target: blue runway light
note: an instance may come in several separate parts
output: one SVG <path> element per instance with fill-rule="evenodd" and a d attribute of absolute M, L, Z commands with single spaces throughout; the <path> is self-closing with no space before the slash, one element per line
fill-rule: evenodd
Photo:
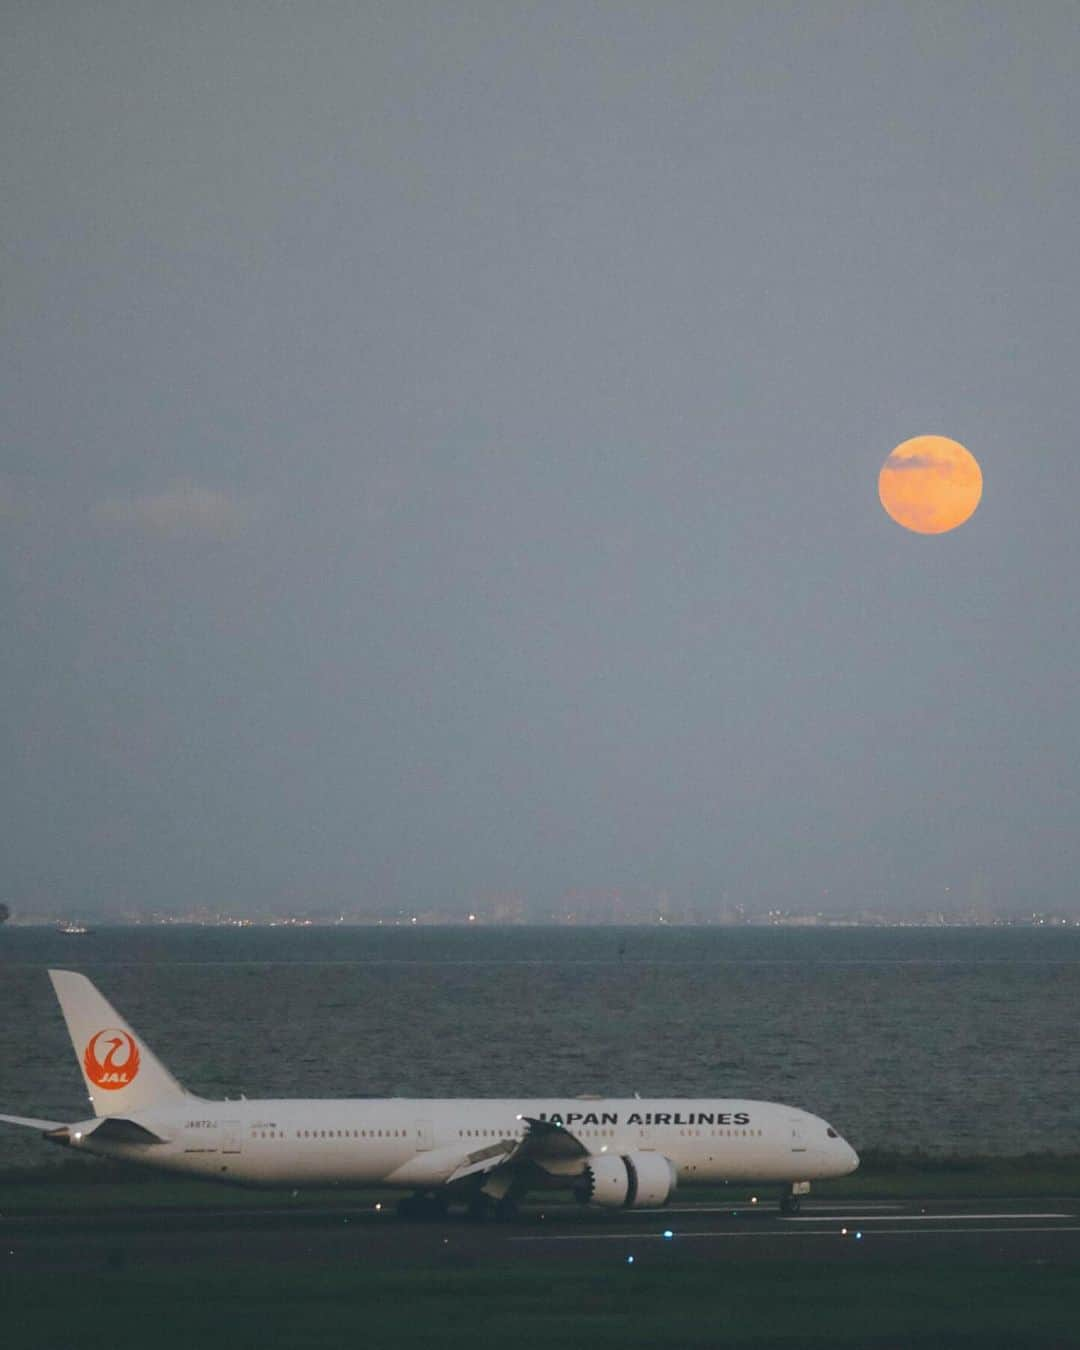
<path fill-rule="evenodd" d="M 856 1240 L 861 1240 L 863 1235 L 861 1231 L 857 1231 L 855 1235 Z"/>
<path fill-rule="evenodd" d="M 672 1230 L 669 1229 L 664 1231 L 662 1235 L 665 1240 L 669 1240 L 673 1238 L 674 1234 Z"/>
<path fill-rule="evenodd" d="M 627 1264 L 633 1264 L 636 1258 L 632 1255 L 629 1255 L 626 1259 Z"/>

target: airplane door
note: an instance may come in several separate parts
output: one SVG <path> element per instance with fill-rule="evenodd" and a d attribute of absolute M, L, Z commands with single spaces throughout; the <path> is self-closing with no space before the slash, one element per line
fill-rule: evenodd
<path fill-rule="evenodd" d="M 792 1118 L 790 1122 L 791 1126 L 791 1152 L 798 1153 L 806 1152 L 807 1148 L 806 1142 L 802 1132 L 802 1122 L 796 1118 Z"/>
<path fill-rule="evenodd" d="M 417 1151 L 431 1150 L 433 1146 L 433 1126 L 431 1121 L 421 1120 L 415 1122 L 414 1140 Z"/>
<path fill-rule="evenodd" d="M 221 1149 L 222 1153 L 238 1154 L 242 1152 L 242 1123 L 238 1121 L 223 1121 L 222 1126 L 222 1140 Z"/>

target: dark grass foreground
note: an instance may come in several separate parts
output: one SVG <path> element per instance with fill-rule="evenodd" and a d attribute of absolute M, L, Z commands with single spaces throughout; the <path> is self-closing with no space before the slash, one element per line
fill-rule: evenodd
<path fill-rule="evenodd" d="M 235 1231 L 236 1253 L 222 1268 L 190 1248 L 187 1260 L 170 1269 L 142 1267 L 128 1229 L 168 1210 L 297 1209 L 328 1207 L 358 1208 L 374 1203 L 376 1193 L 259 1191 L 194 1182 L 74 1157 L 52 1166 L 0 1176 L 0 1212 L 27 1223 L 37 1214 L 68 1214 L 89 1249 L 70 1271 L 6 1271 L 0 1249 L 0 1350 L 131 1350 L 230 1347 L 459 1347 L 501 1344 L 524 1350 L 533 1347 L 721 1346 L 842 1347 L 1064 1347 L 1080 1344 L 1080 1266 L 918 1260 L 879 1263 L 865 1250 L 848 1262 L 681 1261 L 643 1245 L 632 1267 L 622 1258 L 576 1264 L 539 1259 L 534 1266 L 434 1265 L 403 1270 L 351 1261 L 279 1263 L 257 1268 L 244 1257 L 244 1231 Z M 1041 1157 L 1009 1159 L 947 1158 L 871 1154 L 859 1175 L 814 1189 L 820 1197 L 1080 1196 L 1080 1157 Z M 753 1188 L 729 1187 L 713 1194 L 745 1200 Z M 565 1218 L 589 1217 L 568 1205 Z"/>
<path fill-rule="evenodd" d="M 0 1277 L 4 1346 L 11 1350 L 69 1347 L 90 1350 L 273 1345 L 283 1347 L 455 1347 L 501 1344 L 518 1348 L 664 1346 L 910 1347 L 921 1346 L 1012 1347 L 1075 1345 L 1080 1271 L 1053 1267 L 1010 1268 L 925 1264 L 839 1267 L 792 1263 L 667 1266 L 642 1259 L 635 1265 L 437 1270 L 396 1273 L 351 1267 L 262 1271 L 239 1264 L 226 1273 L 189 1265 L 165 1273 L 103 1268 L 101 1272 Z"/>

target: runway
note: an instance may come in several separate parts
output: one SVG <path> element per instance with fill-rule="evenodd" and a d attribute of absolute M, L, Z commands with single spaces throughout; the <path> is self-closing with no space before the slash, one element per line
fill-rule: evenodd
<path fill-rule="evenodd" d="M 526 1208 L 518 1224 L 472 1223 L 458 1217 L 423 1223 L 399 1221 L 390 1209 L 314 1210 L 301 1208 L 140 1211 L 126 1214 L 0 1217 L 0 1268 L 3 1272 L 92 1270 L 104 1267 L 147 1268 L 176 1264 L 301 1265 L 353 1262 L 407 1269 L 578 1263 L 710 1263 L 728 1260 L 834 1262 L 943 1262 L 1074 1263 L 1080 1260 L 1080 1201 L 1072 1198 L 1038 1202 L 935 1200 L 932 1204 L 811 1200 L 799 1216 L 780 1217 L 773 1204 L 683 1204 L 657 1211 L 601 1212 L 563 1205 Z"/>

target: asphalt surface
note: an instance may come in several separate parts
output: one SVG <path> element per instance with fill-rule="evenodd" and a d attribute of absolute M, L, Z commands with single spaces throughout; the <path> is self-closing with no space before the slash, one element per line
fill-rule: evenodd
<path fill-rule="evenodd" d="M 517 1224 L 474 1223 L 455 1216 L 435 1222 L 402 1222 L 389 1209 L 325 1210 L 288 1209 L 144 1211 L 121 1214 L 0 1217 L 0 1271 L 8 1275 L 29 1270 L 57 1272 L 109 1268 L 146 1268 L 183 1263 L 286 1265 L 348 1261 L 404 1268 L 552 1263 L 786 1261 L 1075 1263 L 1080 1260 L 1080 1199 L 1026 1201 L 834 1202 L 811 1198 L 798 1216 L 782 1217 L 764 1196 L 760 1204 L 681 1204 L 659 1211 L 603 1212 L 558 1206 L 526 1208 Z"/>

